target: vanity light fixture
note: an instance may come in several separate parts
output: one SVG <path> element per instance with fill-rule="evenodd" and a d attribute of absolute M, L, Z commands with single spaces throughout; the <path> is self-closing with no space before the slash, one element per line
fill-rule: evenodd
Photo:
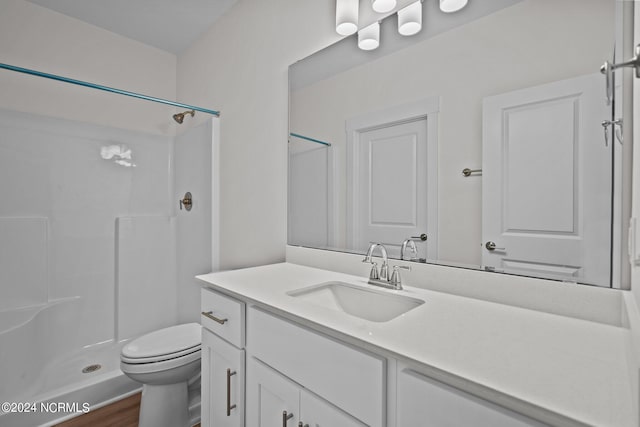
<path fill-rule="evenodd" d="M 422 0 L 418 0 L 402 9 L 397 12 L 398 20 L 398 32 L 404 36 L 409 36 L 417 34 L 422 28 Z"/>
<path fill-rule="evenodd" d="M 372 0 L 371 2 L 373 10 L 376 12 L 381 13 L 386 13 L 392 10 L 396 7 L 396 0 Z"/>
<path fill-rule="evenodd" d="M 372 24 L 358 31 L 358 47 L 363 50 L 374 50 L 379 46 L 380 42 L 380 25 L 377 21 Z"/>
<path fill-rule="evenodd" d="M 466 6 L 468 0 L 440 0 L 440 10 L 446 13 L 456 12 Z"/>
<path fill-rule="evenodd" d="M 358 32 L 358 47 L 363 50 L 374 50 L 380 46 L 380 22 L 375 22 L 363 28 L 358 31 L 359 0 L 336 0 L 336 30 L 340 35 L 347 36 Z M 417 0 L 397 11 L 398 19 L 398 32 L 404 36 L 410 36 L 419 33 L 422 29 L 422 0 Z M 440 10 L 446 13 L 456 12 L 468 5 L 468 0 L 439 0 Z M 371 0 L 371 4 L 374 11 L 380 13 L 386 13 L 394 10 L 397 5 L 397 0 Z"/>
<path fill-rule="evenodd" d="M 356 33 L 358 29 L 359 0 L 337 0 L 336 5 L 336 32 L 341 35 L 346 36 Z"/>

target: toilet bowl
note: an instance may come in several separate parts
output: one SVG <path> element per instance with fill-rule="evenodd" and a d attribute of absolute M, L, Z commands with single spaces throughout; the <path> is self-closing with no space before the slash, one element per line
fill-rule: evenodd
<path fill-rule="evenodd" d="M 121 371 L 132 379 L 143 384 L 139 421 L 139 427 L 188 427 L 190 423 L 189 410 L 189 381 L 199 376 L 201 355 L 201 326 L 197 323 L 188 323 L 158 330 L 142 336 L 125 345 L 121 352 Z"/>

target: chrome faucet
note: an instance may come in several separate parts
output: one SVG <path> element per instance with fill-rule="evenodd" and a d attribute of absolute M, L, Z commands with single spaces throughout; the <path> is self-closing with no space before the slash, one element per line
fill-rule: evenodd
<path fill-rule="evenodd" d="M 370 246 L 362 262 L 367 262 L 372 264 L 368 283 L 370 284 L 398 290 L 402 290 L 402 280 L 400 276 L 399 269 L 403 269 L 410 270 L 410 267 L 404 266 L 394 266 L 393 274 L 389 278 L 388 267 L 388 257 L 386 249 L 381 243 L 372 243 Z M 378 271 L 377 264 L 372 259 L 374 251 L 379 246 L 383 261 L 380 271 Z"/>
<path fill-rule="evenodd" d="M 367 262 L 373 264 L 372 269 L 370 273 L 370 280 L 383 280 L 387 281 L 389 277 L 388 274 L 388 257 L 386 249 L 381 243 L 372 243 L 369 248 L 362 262 Z M 374 252 L 377 247 L 381 248 L 380 249 L 383 260 L 381 268 L 379 274 L 378 272 L 376 263 L 372 261 L 372 257 Z"/>
<path fill-rule="evenodd" d="M 415 242 L 410 238 L 408 238 L 403 241 L 400 252 L 400 258 L 401 260 L 405 260 L 405 254 L 408 246 L 411 251 L 413 255 L 408 259 L 412 261 L 417 259 L 417 248 Z"/>

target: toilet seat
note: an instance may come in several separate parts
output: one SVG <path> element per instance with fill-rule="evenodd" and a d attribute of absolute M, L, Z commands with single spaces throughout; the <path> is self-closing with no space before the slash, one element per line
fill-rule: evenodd
<path fill-rule="evenodd" d="M 199 348 L 191 353 L 178 357 L 151 362 L 143 363 L 130 363 L 123 359 L 121 359 L 120 367 L 123 372 L 127 374 L 154 374 L 160 372 L 183 368 L 194 362 L 199 366 L 201 355 L 201 349 Z"/>
<path fill-rule="evenodd" d="M 143 364 L 156 363 L 184 357 L 191 360 L 191 357 L 185 357 L 197 352 L 199 358 L 201 346 L 201 326 L 197 323 L 190 323 L 170 327 L 158 330 L 142 336 L 125 345 L 122 349 L 121 354 L 121 362 L 129 364 Z"/>

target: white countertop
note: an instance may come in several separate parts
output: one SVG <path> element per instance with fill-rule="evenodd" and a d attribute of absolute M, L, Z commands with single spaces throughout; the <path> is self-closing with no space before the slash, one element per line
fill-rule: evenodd
<path fill-rule="evenodd" d="M 424 300 L 424 304 L 386 323 L 371 322 L 337 311 L 324 308 L 288 295 L 290 291 L 329 281 L 340 281 L 369 287 L 365 278 L 287 263 L 264 266 L 197 276 L 212 288 L 294 317 L 303 323 L 325 331 L 345 340 L 363 344 L 462 380 L 470 385 L 478 385 L 527 404 L 529 415 L 535 415 L 538 409 L 542 420 L 547 411 L 569 419 L 567 424 L 584 425 L 620 427 L 637 426 L 632 402 L 631 375 L 627 357 L 631 331 L 625 328 L 406 286 L 403 291 L 389 290 L 385 292 L 400 293 Z M 499 402 L 510 407 L 509 398 Z"/>

